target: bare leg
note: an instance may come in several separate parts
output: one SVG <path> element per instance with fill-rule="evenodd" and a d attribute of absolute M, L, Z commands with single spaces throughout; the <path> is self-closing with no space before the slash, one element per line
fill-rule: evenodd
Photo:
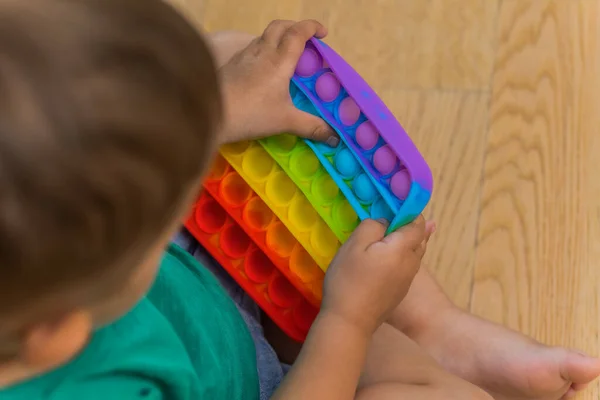
<path fill-rule="evenodd" d="M 491 400 L 491 397 L 479 388 L 449 373 L 440 367 L 437 362 L 404 334 L 390 325 L 384 324 L 374 335 L 368 351 L 367 358 L 359 384 L 356 399 L 361 400 L 384 400 L 391 399 L 400 400 L 404 399 L 415 400 L 421 399 L 432 400 Z M 285 335 L 274 323 L 264 316 L 263 322 L 266 338 L 273 347 L 282 361 L 289 363 L 293 363 L 301 348 L 300 344 L 294 342 Z"/>
<path fill-rule="evenodd" d="M 523 335 L 479 318 L 459 309 L 452 304 L 426 269 L 422 269 L 417 276 L 406 299 L 399 306 L 389 322 L 412 338 L 449 371 L 485 389 L 498 400 L 511 399 L 528 399 L 551 400 L 570 398 L 575 392 L 583 389 L 600 374 L 600 361 L 563 348 L 553 348 L 545 346 Z"/>
<path fill-rule="evenodd" d="M 406 399 L 449 400 L 456 399 L 485 400 L 492 398 L 479 388 L 445 371 L 415 343 L 396 329 L 385 323 L 374 335 L 369 350 L 366 363 L 357 392 L 357 399 Z"/>

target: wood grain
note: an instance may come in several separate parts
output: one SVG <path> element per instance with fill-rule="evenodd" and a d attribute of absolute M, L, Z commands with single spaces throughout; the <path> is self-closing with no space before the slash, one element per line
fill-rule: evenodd
<path fill-rule="evenodd" d="M 417 91 L 381 91 L 381 96 L 393 113 L 398 116 L 405 129 L 411 136 L 429 164 L 434 175 L 435 195 L 427 211 L 427 215 L 436 221 L 438 229 L 430 245 L 426 260 L 426 264 L 435 274 L 453 300 L 462 307 L 467 307 L 471 292 L 475 254 L 473 250 L 476 239 L 478 216 L 478 209 L 487 124 L 489 96 L 483 93 L 439 92 Z"/>
<path fill-rule="evenodd" d="M 184 14 L 188 19 L 199 27 L 199 29 L 203 29 L 203 24 L 205 0 L 166 0 L 171 4 L 175 6 L 178 10 Z"/>
<path fill-rule="evenodd" d="M 405 88 L 487 89 L 493 61 L 492 43 L 494 34 L 498 0 L 327 0 L 255 0 L 251 1 L 231 0 L 205 0 L 205 27 L 208 31 L 227 29 L 243 30 L 259 34 L 272 19 L 295 19 L 314 18 L 323 22 L 330 30 L 329 43 L 348 60 L 359 73 L 377 89 L 390 88 L 396 89 Z"/>
<path fill-rule="evenodd" d="M 600 121 L 598 106 L 600 102 L 600 49 L 599 45 L 600 1 L 583 1 L 509 0 L 502 3 L 499 21 L 499 44 L 495 64 L 490 115 L 490 131 L 486 154 L 472 308 L 476 313 L 513 327 L 548 343 L 577 347 L 597 354 L 600 350 L 599 333 L 600 234 L 599 227 L 600 192 L 596 170 L 600 153 L 598 141 Z M 598 400 L 597 388 L 581 398 Z"/>

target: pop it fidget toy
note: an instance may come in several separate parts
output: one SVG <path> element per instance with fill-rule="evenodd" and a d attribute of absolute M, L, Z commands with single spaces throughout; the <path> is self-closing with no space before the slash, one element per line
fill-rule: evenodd
<path fill-rule="evenodd" d="M 305 340 L 308 331 L 318 313 L 318 309 L 303 298 L 302 294 L 294 288 L 288 280 L 217 201 L 208 192 L 202 192 L 190 216 L 186 222 L 186 227 L 192 234 L 285 333 L 293 339 L 301 342 Z"/>
<path fill-rule="evenodd" d="M 324 273 L 297 240 L 281 222 L 274 213 L 222 156 L 218 156 L 214 163 L 210 172 L 204 183 L 204 187 L 209 193 L 226 211 L 292 284 L 314 306 L 319 307 L 321 302 Z"/>
<path fill-rule="evenodd" d="M 304 194 L 317 211 L 342 243 L 346 241 L 352 232 L 357 227 L 359 220 L 357 214 L 340 189 L 309 146 L 303 141 L 294 136 L 287 134 L 282 134 L 259 141 L 267 151 Z"/>
<path fill-rule="evenodd" d="M 399 123 L 380 99 L 359 75 L 336 53 L 324 43 L 317 39 L 311 39 L 307 44 L 298 64 L 290 86 L 292 99 L 298 108 L 322 117 L 339 133 L 342 143 L 335 149 L 328 146 L 307 141 L 309 145 L 355 209 L 360 219 L 384 217 L 390 221 L 388 233 L 412 221 L 423 211 L 431 196 L 433 181 L 430 169 L 409 137 Z"/>
<path fill-rule="evenodd" d="M 221 153 L 229 163 L 269 207 L 322 269 L 325 272 L 340 246 L 340 242 L 331 229 L 321 217 L 303 193 L 284 171 L 257 141 L 241 142 L 221 147 Z"/>

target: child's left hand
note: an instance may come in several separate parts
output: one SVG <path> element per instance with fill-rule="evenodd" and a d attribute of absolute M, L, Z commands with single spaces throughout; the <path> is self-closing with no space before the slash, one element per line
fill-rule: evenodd
<path fill-rule="evenodd" d="M 322 119 L 301 111 L 294 106 L 289 93 L 289 84 L 306 43 L 312 37 L 323 38 L 327 33 L 326 28 L 315 20 L 307 20 L 299 22 L 278 20 L 271 22 L 262 35 L 254 40 L 220 69 L 225 107 L 225 125 L 220 134 L 219 140 L 220 144 L 252 139 L 283 133 L 291 133 L 303 137 L 326 142 L 332 146 L 336 146 L 340 140 L 332 128 Z"/>

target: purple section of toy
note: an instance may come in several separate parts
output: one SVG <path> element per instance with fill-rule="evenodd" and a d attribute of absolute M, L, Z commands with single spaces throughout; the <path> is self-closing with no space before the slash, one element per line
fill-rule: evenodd
<path fill-rule="evenodd" d="M 429 167 L 410 138 L 400 124 L 381 100 L 363 79 L 334 51 L 324 43 L 317 39 L 310 39 L 313 46 L 323 57 L 328 66 L 343 83 L 343 87 L 356 102 L 346 105 L 340 104 L 340 119 L 349 122 L 353 122 L 356 106 L 363 113 L 392 151 L 396 155 L 400 158 L 401 162 L 408 170 L 413 181 L 418 182 L 422 188 L 430 192 L 433 188 L 433 178 Z M 374 160 L 384 170 L 379 172 L 375 170 L 367 160 L 361 160 L 374 176 L 381 175 L 389 166 L 389 155 L 387 150 L 383 150 L 383 154 Z M 352 143 L 348 144 L 357 152 L 357 156 L 361 157 L 362 150 Z M 361 140 L 368 142 L 374 142 L 373 138 L 363 138 L 362 134 L 368 137 L 369 133 L 361 133 Z M 328 82 L 327 87 L 336 86 Z M 367 125 L 363 130 L 369 130 Z"/>

